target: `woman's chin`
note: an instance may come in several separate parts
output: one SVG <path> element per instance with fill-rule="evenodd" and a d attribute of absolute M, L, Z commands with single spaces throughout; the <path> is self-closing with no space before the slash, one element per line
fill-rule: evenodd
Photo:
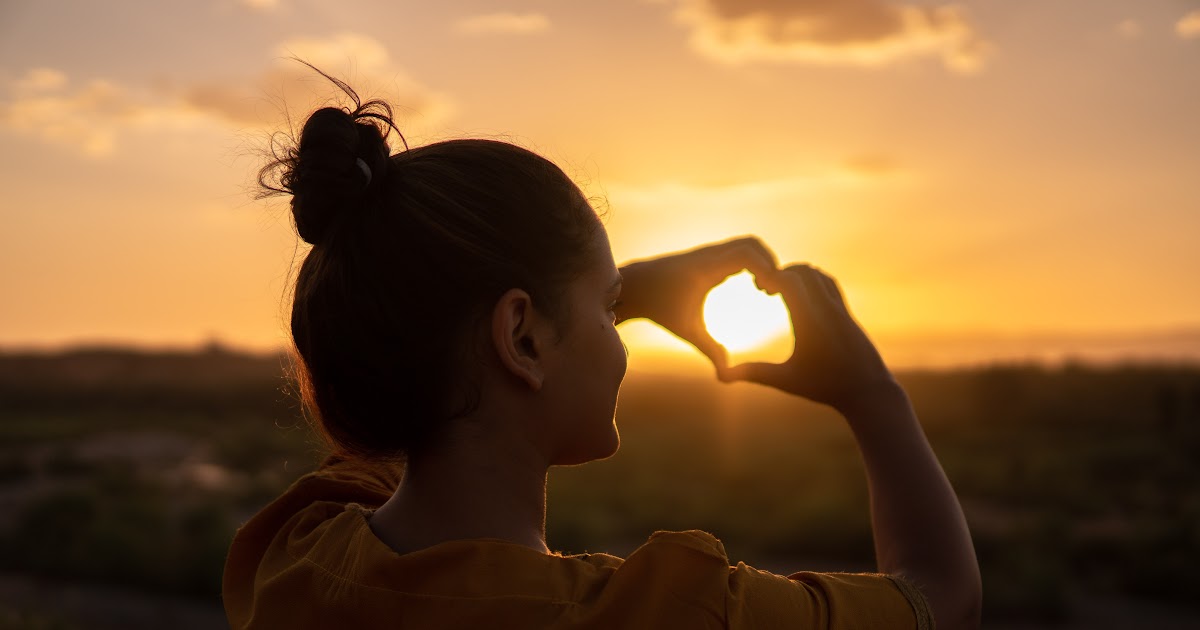
<path fill-rule="evenodd" d="M 619 433 L 614 420 L 608 432 L 585 444 L 581 444 L 563 453 L 555 460 L 553 465 L 564 466 L 578 465 L 594 461 L 604 460 L 612 456 L 618 451 L 620 443 Z"/>

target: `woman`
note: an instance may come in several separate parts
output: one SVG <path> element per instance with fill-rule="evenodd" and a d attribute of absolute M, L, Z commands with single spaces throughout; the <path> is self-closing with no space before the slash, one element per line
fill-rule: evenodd
<path fill-rule="evenodd" d="M 389 154 L 384 136 L 394 127 L 386 103 L 361 101 L 341 82 L 356 109 L 322 108 L 306 120 L 297 147 L 263 172 L 269 187 L 290 194 L 298 235 L 312 245 L 297 277 L 291 322 L 304 398 L 335 454 L 249 521 L 234 537 L 224 576 L 224 606 L 234 628 L 412 627 L 417 628 L 680 628 L 807 627 L 965 628 L 979 625 L 980 577 L 962 511 L 902 391 L 850 314 L 833 279 L 807 264 L 779 268 L 770 251 L 751 237 L 617 267 L 604 228 L 578 188 L 553 163 L 513 145 L 485 140 L 455 140 Z M 548 468 L 609 457 L 620 443 L 613 415 L 627 357 L 615 325 L 633 318 L 649 318 L 696 346 L 712 360 L 720 380 L 755 382 L 832 406 L 844 415 L 861 449 L 869 479 L 879 574 L 768 574 L 741 564 L 731 567 L 720 542 L 705 532 L 658 532 L 626 559 L 600 554 L 560 556 L 545 541 L 545 487 Z M 708 289 L 747 268 L 765 291 L 782 294 L 792 316 L 797 349 L 787 363 L 731 365 L 701 324 L 701 304 Z"/>

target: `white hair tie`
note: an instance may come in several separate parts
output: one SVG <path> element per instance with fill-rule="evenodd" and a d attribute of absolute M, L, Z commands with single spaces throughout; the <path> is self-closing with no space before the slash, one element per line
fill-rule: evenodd
<path fill-rule="evenodd" d="M 366 162 L 361 158 L 356 158 L 356 164 L 364 174 L 366 177 L 366 185 L 369 185 L 372 179 L 372 173 L 370 168 Z"/>

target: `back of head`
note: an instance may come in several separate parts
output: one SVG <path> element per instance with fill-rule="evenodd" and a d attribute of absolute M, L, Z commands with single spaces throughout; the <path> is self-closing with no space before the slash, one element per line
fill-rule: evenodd
<path fill-rule="evenodd" d="M 298 357 L 297 372 L 307 405 L 335 449 L 347 455 L 393 457 L 418 453 L 432 444 L 451 419 L 469 413 L 478 400 L 477 340 L 482 321 L 503 292 L 516 287 L 528 291 L 538 309 L 558 315 L 560 290 L 582 267 L 599 220 L 574 183 L 553 163 L 516 145 L 488 140 L 451 140 L 390 154 L 386 138 L 395 128 L 388 105 L 377 101 L 362 103 L 346 85 L 335 81 L 354 100 L 354 109 L 323 108 L 313 113 L 304 125 L 296 145 L 263 170 L 259 180 L 271 191 L 290 193 L 293 217 L 300 237 L 312 245 L 297 276 L 290 326 Z"/>

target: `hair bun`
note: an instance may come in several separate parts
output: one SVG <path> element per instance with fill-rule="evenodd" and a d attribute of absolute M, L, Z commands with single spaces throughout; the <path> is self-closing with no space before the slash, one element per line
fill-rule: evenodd
<path fill-rule="evenodd" d="M 292 211 L 298 233 L 307 242 L 315 245 L 326 238 L 334 224 L 357 204 L 373 179 L 379 179 L 379 155 L 387 156 L 387 147 L 382 134 L 374 124 L 358 122 L 354 114 L 341 109 L 327 107 L 318 110 L 310 116 L 303 127 L 290 171 L 284 175 L 286 186 L 293 195 Z M 367 164 L 369 170 L 359 167 L 359 159 Z"/>
<path fill-rule="evenodd" d="M 259 171 L 260 197 L 276 194 L 292 194 L 291 208 L 297 232 L 304 241 L 316 245 L 328 239 L 342 219 L 362 204 L 368 191 L 378 189 L 390 166 L 390 151 L 386 140 L 388 133 L 395 132 L 407 150 L 407 142 L 394 124 L 391 107 L 382 100 L 363 101 L 350 86 L 301 60 L 297 60 L 332 82 L 353 101 L 354 110 L 331 107 L 318 109 L 309 116 L 300 132 L 298 141 L 281 134 L 272 137 L 272 159 Z M 275 140 L 286 137 L 289 141 L 282 146 L 275 144 Z"/>

